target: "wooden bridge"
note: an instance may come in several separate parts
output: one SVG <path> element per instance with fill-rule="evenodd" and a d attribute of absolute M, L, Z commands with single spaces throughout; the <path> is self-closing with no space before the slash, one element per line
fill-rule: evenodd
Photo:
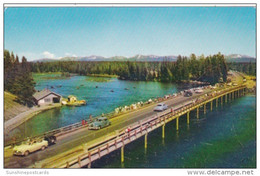
<path fill-rule="evenodd" d="M 200 108 L 202 108 L 203 113 L 206 114 L 208 105 L 210 112 L 213 108 L 213 103 L 216 107 L 221 106 L 229 101 L 231 101 L 235 98 L 245 95 L 246 89 L 246 85 L 240 85 L 217 90 L 213 90 L 208 93 L 204 94 L 198 98 L 188 101 L 183 104 L 174 107 L 170 109 L 159 115 L 154 116 L 135 123 L 131 126 L 131 131 L 126 133 L 124 129 L 120 131 L 115 131 L 107 136 L 109 137 L 101 138 L 95 143 L 91 145 L 86 144 L 82 146 L 80 152 L 71 151 L 71 154 L 66 154 L 62 155 L 58 158 L 52 159 L 34 164 L 32 167 L 41 168 L 78 168 L 87 166 L 90 167 L 92 162 L 99 159 L 103 156 L 107 155 L 112 152 L 116 150 L 121 150 L 121 162 L 124 162 L 124 147 L 128 144 L 144 136 L 144 148 L 148 148 L 147 147 L 148 136 L 150 132 L 162 127 L 162 138 L 166 137 L 165 136 L 165 125 L 171 121 L 176 120 L 176 131 L 180 130 L 179 127 L 179 118 L 185 118 L 185 114 L 187 119 L 187 124 L 191 123 L 190 122 L 190 112 L 195 110 L 196 114 L 196 118 L 200 119 L 199 118 L 200 112 Z"/>

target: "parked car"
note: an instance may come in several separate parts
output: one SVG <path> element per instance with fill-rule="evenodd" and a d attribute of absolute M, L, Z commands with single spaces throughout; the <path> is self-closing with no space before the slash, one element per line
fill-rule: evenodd
<path fill-rule="evenodd" d="M 108 119 L 107 117 L 100 117 L 98 118 L 91 123 L 89 125 L 88 129 L 92 129 L 97 130 L 105 127 L 111 125 L 111 123 Z"/>
<path fill-rule="evenodd" d="M 233 83 L 233 86 L 237 86 L 238 84 L 237 83 Z"/>
<path fill-rule="evenodd" d="M 191 91 L 185 91 L 184 93 L 184 97 L 189 97 L 193 95 Z"/>
<path fill-rule="evenodd" d="M 163 111 L 167 109 L 169 107 L 164 103 L 159 103 L 154 109 L 154 111 Z"/>
<path fill-rule="evenodd" d="M 17 146 L 14 147 L 13 152 L 14 155 L 26 156 L 33 152 L 37 151 L 38 150 L 45 150 L 46 147 L 48 147 L 48 141 L 45 140 L 41 138 L 42 139 L 35 139 L 29 140 L 25 142 L 24 141 L 21 145 Z"/>

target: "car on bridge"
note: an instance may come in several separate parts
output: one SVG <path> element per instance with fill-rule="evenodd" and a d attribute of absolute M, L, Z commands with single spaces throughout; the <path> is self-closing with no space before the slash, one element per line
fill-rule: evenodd
<path fill-rule="evenodd" d="M 188 91 L 184 91 L 184 97 L 189 97 L 193 95 L 191 91 L 189 89 Z"/>
<path fill-rule="evenodd" d="M 154 109 L 154 111 L 163 111 L 167 109 L 169 107 L 164 103 L 159 103 Z"/>
<path fill-rule="evenodd" d="M 88 129 L 92 129 L 97 130 L 108 126 L 112 124 L 111 123 L 108 119 L 107 117 L 100 117 L 96 119 L 91 123 L 89 124 Z"/>
<path fill-rule="evenodd" d="M 41 138 L 39 139 L 31 139 L 27 141 L 22 143 L 21 145 L 17 146 L 14 147 L 13 152 L 14 155 L 25 156 L 29 155 L 29 154 L 38 150 L 45 150 L 46 147 L 48 147 L 48 141 Z"/>

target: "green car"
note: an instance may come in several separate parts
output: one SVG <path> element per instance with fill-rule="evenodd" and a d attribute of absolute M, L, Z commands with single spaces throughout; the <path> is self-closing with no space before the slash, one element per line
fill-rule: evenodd
<path fill-rule="evenodd" d="M 100 117 L 96 119 L 95 118 L 94 122 L 90 123 L 88 129 L 92 129 L 97 130 L 105 127 L 110 125 L 111 123 L 108 119 L 107 117 Z"/>

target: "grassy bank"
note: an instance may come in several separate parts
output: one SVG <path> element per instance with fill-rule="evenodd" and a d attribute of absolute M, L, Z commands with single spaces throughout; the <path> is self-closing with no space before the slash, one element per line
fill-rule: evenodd
<path fill-rule="evenodd" d="M 15 101 L 16 98 L 18 98 L 14 95 L 10 93 L 5 91 L 4 94 L 4 120 L 6 121 L 13 118 L 19 114 L 28 110 L 30 109 L 26 106 L 20 104 Z"/>

